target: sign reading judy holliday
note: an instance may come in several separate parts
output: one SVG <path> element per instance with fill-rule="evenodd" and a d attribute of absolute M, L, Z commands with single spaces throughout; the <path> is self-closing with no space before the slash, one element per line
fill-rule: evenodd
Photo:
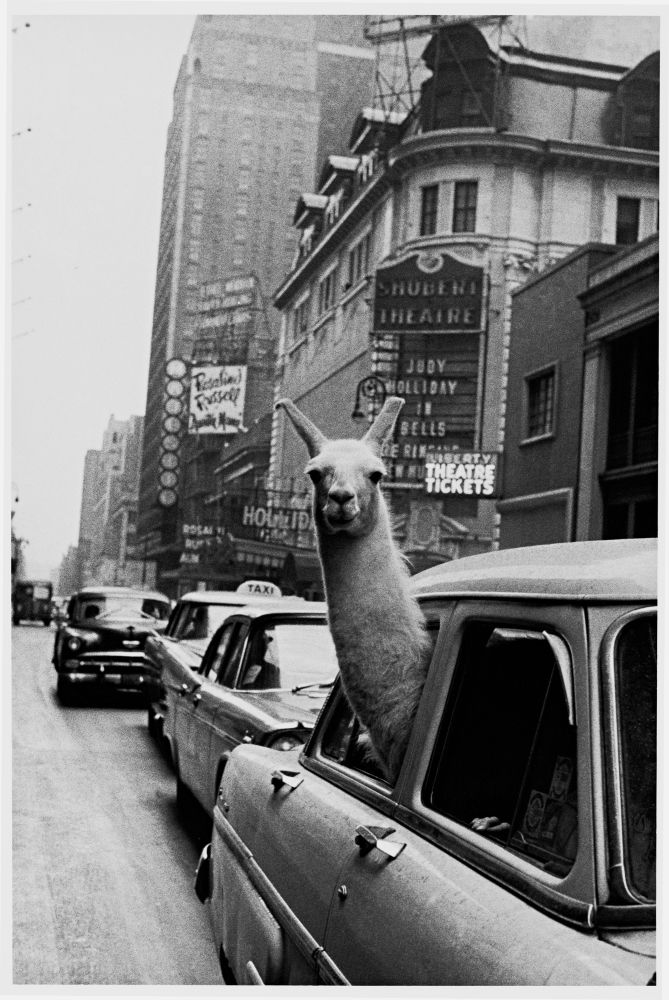
<path fill-rule="evenodd" d="M 194 367 L 191 372 L 191 384 L 188 433 L 210 433 L 231 435 L 237 433 L 242 426 L 244 407 L 247 370 L 246 365 L 213 365 L 215 366 Z"/>
<path fill-rule="evenodd" d="M 374 332 L 476 332 L 482 329 L 484 271 L 449 254 L 424 251 L 379 268 L 376 273 L 374 307 Z"/>

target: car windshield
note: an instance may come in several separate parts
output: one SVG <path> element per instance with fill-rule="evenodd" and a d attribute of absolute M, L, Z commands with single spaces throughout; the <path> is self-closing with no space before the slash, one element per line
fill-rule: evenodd
<path fill-rule="evenodd" d="M 135 617 L 160 620 L 166 620 L 170 612 L 170 606 L 168 602 L 146 597 L 127 595 L 92 595 L 88 597 L 80 597 L 77 602 L 74 615 L 75 620 L 93 621 L 98 619 L 105 620 L 112 618 Z"/>
<path fill-rule="evenodd" d="M 623 815 L 627 876 L 631 886 L 643 899 L 655 899 L 656 819 L 656 762 L 657 726 L 656 707 L 657 685 L 657 621 L 655 616 L 645 616 L 629 624 L 621 631 L 616 648 L 617 689 L 623 798 Z"/>
<path fill-rule="evenodd" d="M 252 648 L 240 686 L 245 689 L 289 689 L 306 686 L 305 695 L 311 685 L 317 686 L 333 681 L 339 670 L 333 642 L 327 624 L 304 621 L 287 623 L 276 622 L 266 626 L 254 636 Z"/>

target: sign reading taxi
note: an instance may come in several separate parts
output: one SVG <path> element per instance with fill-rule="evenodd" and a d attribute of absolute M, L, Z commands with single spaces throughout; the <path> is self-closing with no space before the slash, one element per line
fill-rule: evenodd
<path fill-rule="evenodd" d="M 374 329 L 375 333 L 442 332 L 451 333 L 478 332 L 483 329 L 484 270 L 451 254 L 423 251 L 378 268 L 376 272 L 374 306 Z"/>
<path fill-rule="evenodd" d="M 237 593 L 273 598 L 282 597 L 282 590 L 276 585 L 267 581 L 262 581 L 250 580 L 244 582 L 237 587 Z"/>

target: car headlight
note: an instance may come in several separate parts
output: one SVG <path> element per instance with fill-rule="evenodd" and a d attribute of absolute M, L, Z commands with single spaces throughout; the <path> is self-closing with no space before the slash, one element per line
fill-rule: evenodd
<path fill-rule="evenodd" d="M 70 636 L 67 641 L 67 645 L 70 650 L 74 652 L 78 651 L 82 645 L 82 640 L 77 636 Z"/>
<path fill-rule="evenodd" d="M 303 744 L 306 739 L 306 735 L 301 733 L 282 733 L 271 740 L 267 745 L 273 749 L 283 751 L 289 751 Z"/>

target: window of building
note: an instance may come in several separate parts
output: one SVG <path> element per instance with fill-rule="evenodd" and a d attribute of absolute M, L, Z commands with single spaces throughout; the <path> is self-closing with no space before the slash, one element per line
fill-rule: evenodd
<path fill-rule="evenodd" d="M 202 214 L 194 213 L 191 218 L 191 236 L 197 238 L 201 236 L 203 223 L 203 218 Z"/>
<path fill-rule="evenodd" d="M 197 121 L 197 135 L 203 137 L 207 137 L 209 134 L 209 116 L 206 114 L 199 114 Z"/>
<path fill-rule="evenodd" d="M 204 205 L 204 193 L 202 189 L 193 189 L 192 194 L 192 206 L 194 211 L 198 212 L 202 212 Z"/>
<path fill-rule="evenodd" d="M 302 338 L 308 332 L 309 320 L 310 298 L 308 297 L 296 306 L 293 312 L 293 340 L 297 340 Z"/>
<path fill-rule="evenodd" d="M 485 123 L 481 108 L 481 95 L 468 89 L 462 92 L 460 106 L 460 123 L 463 128 L 468 126 L 475 127 Z"/>
<path fill-rule="evenodd" d="M 654 462 L 658 460 L 659 362 L 658 327 L 654 325 L 612 341 L 609 351 L 610 373 L 610 398 L 607 461 L 607 469 L 614 469 Z"/>
<path fill-rule="evenodd" d="M 618 197 L 617 202 L 616 229 L 616 244 L 625 245 L 630 245 L 638 242 L 639 236 L 640 204 L 640 198 Z"/>
<path fill-rule="evenodd" d="M 320 281 L 319 288 L 319 314 L 322 314 L 333 306 L 335 301 L 335 287 L 337 272 L 336 266 Z"/>
<path fill-rule="evenodd" d="M 526 424 L 526 438 L 531 439 L 550 435 L 554 432 L 556 392 L 556 371 L 554 367 L 536 374 L 527 377 L 526 382 L 527 417 Z"/>
<path fill-rule="evenodd" d="M 248 191 L 250 184 L 250 175 L 248 170 L 240 170 L 238 177 L 238 182 L 237 187 L 238 191 Z"/>
<path fill-rule="evenodd" d="M 348 284 L 353 285 L 368 272 L 371 240 L 371 233 L 367 233 L 352 249 L 349 253 L 348 262 Z"/>
<path fill-rule="evenodd" d="M 190 262 L 196 263 L 199 261 L 200 253 L 200 245 L 199 241 L 195 240 L 190 240 L 189 245 L 188 258 Z"/>
<path fill-rule="evenodd" d="M 426 806 L 500 844 L 530 862 L 555 875 L 565 876 L 574 864 L 578 843 L 577 765 L 576 731 L 569 648 L 562 638 L 546 631 L 521 628 L 507 622 L 470 622 L 466 628 L 450 694 L 435 745 L 422 796 Z"/>
<path fill-rule="evenodd" d="M 478 182 L 474 181 L 455 182 L 454 191 L 453 223 L 452 228 L 453 233 L 464 232 L 476 232 L 476 219 Z"/>
<path fill-rule="evenodd" d="M 186 272 L 187 278 L 187 284 L 189 287 L 193 287 L 197 286 L 198 282 L 197 265 L 189 265 Z"/>
<path fill-rule="evenodd" d="M 438 198 L 439 187 L 435 184 L 421 188 L 421 202 L 420 235 L 426 235 L 435 234 L 437 226 Z"/>

